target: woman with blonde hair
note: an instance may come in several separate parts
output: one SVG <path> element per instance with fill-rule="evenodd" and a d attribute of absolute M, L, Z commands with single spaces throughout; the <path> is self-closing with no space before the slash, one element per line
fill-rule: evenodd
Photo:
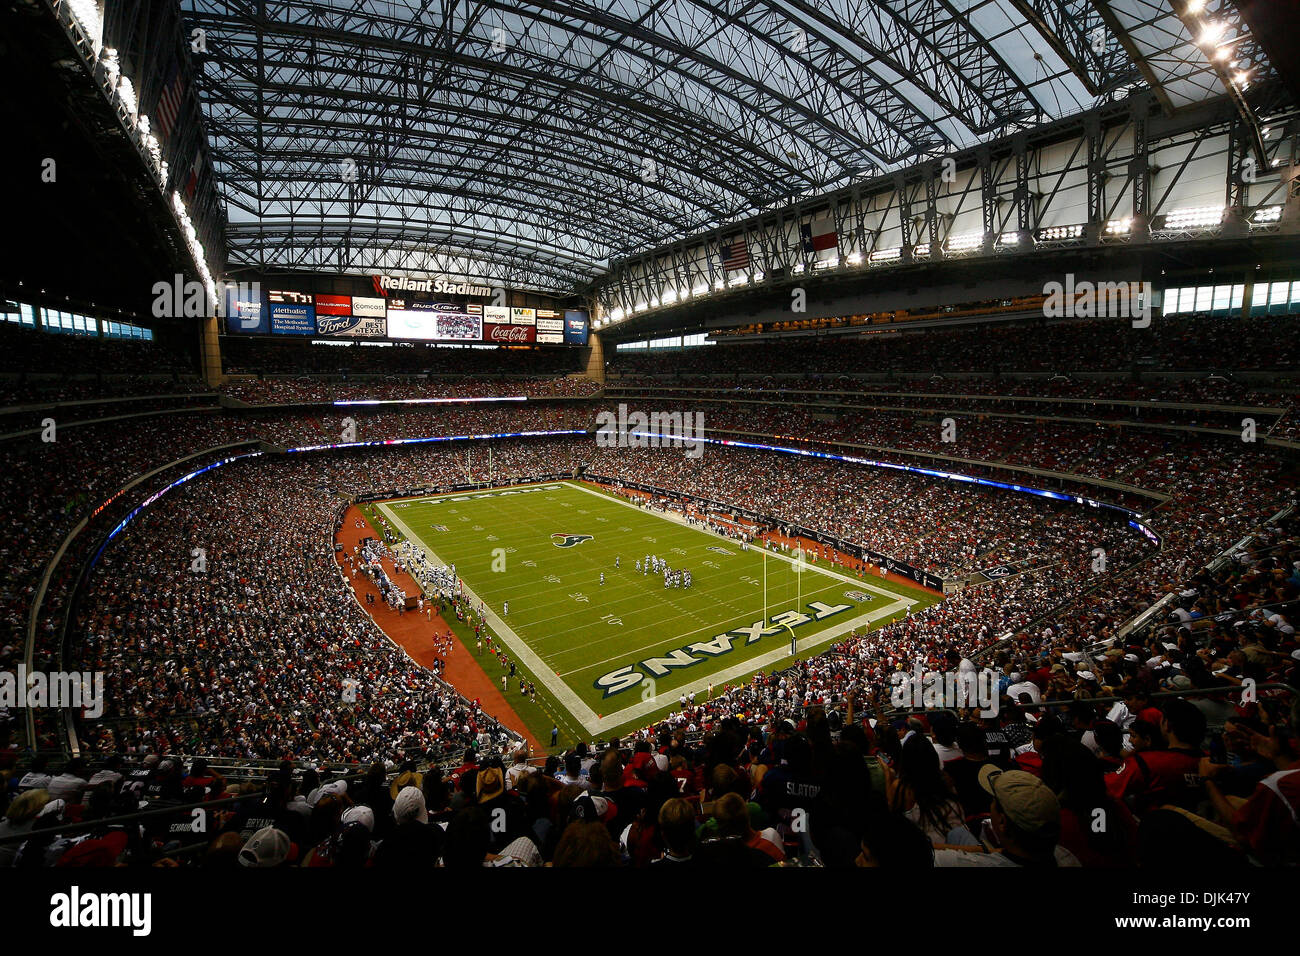
<path fill-rule="evenodd" d="M 50 800 L 50 793 L 43 788 L 24 792 L 14 799 L 0 824 L 0 839 L 29 833 L 38 814 Z M 0 842 L 0 867 L 11 867 L 22 841 L 18 840 Z"/>

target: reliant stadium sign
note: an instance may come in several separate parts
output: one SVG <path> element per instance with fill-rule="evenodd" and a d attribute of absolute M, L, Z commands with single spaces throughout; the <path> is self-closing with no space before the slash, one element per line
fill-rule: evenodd
<path fill-rule="evenodd" d="M 490 286 L 478 285 L 467 282 L 459 282 L 443 277 L 417 279 L 408 277 L 381 275 L 372 275 L 372 283 L 377 293 L 382 296 L 387 296 L 390 292 L 417 293 L 425 293 L 483 298 L 491 297 L 494 293 Z"/>

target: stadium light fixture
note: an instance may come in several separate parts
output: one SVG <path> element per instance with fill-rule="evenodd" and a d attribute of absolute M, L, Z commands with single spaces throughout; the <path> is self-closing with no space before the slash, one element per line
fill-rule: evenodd
<path fill-rule="evenodd" d="M 1204 47 L 1214 46 L 1218 43 L 1227 28 L 1227 24 L 1221 21 L 1207 21 L 1204 25 L 1201 33 L 1197 40 L 1198 44 Z"/>
<path fill-rule="evenodd" d="M 873 250 L 869 255 L 869 262 L 873 264 L 884 262 L 895 261 L 901 259 L 901 249 L 896 247 L 891 248 Z"/>
<path fill-rule="evenodd" d="M 1280 221 L 1283 210 L 1283 206 L 1279 204 L 1261 207 L 1257 209 L 1252 218 L 1255 223 L 1262 224 L 1274 223 Z"/>
<path fill-rule="evenodd" d="M 946 244 L 946 250 L 951 253 L 962 253 L 971 251 L 983 245 L 983 231 L 980 232 L 972 232 L 950 236 Z"/>
<path fill-rule="evenodd" d="M 849 265 L 861 265 L 863 258 L 860 253 L 852 253 L 846 258 Z"/>
<path fill-rule="evenodd" d="M 1080 224 L 1073 225 L 1050 227 L 1038 230 L 1037 237 L 1039 241 L 1056 241 L 1083 238 L 1085 227 Z"/>
<path fill-rule="evenodd" d="M 1177 230 L 1207 228 L 1221 224 L 1225 208 L 1223 205 L 1208 205 L 1173 210 L 1165 215 L 1164 229 Z"/>
<path fill-rule="evenodd" d="M 1126 235 L 1131 232 L 1132 224 L 1132 217 L 1124 217 L 1120 219 L 1108 220 L 1105 226 L 1105 233 L 1112 235 Z"/>

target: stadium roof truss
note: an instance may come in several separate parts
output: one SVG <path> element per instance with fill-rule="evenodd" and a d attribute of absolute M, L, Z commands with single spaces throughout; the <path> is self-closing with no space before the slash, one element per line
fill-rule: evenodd
<path fill-rule="evenodd" d="M 1185 0 L 581 0 L 181 0 L 188 28 L 202 30 L 203 43 L 193 54 L 217 178 L 228 208 L 227 269 L 445 273 L 509 287 L 562 292 L 584 288 L 620 260 L 1098 107 L 1149 89 L 1167 113 L 1224 95 L 1233 78 L 1196 43 L 1192 31 L 1227 0 L 1209 0 L 1204 11 L 1188 13 Z M 1253 58 L 1252 83 L 1265 80 L 1266 63 L 1239 37 L 1233 59 Z"/>

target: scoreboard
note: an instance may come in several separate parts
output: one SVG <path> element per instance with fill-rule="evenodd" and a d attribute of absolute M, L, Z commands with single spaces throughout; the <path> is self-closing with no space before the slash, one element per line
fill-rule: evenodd
<path fill-rule="evenodd" d="M 226 298 L 225 330 L 231 334 L 312 336 L 322 338 L 361 338 L 465 344 L 587 346 L 590 320 L 587 311 L 486 305 L 461 299 L 395 297 L 376 287 L 383 295 L 357 296 L 276 289 Z"/>

